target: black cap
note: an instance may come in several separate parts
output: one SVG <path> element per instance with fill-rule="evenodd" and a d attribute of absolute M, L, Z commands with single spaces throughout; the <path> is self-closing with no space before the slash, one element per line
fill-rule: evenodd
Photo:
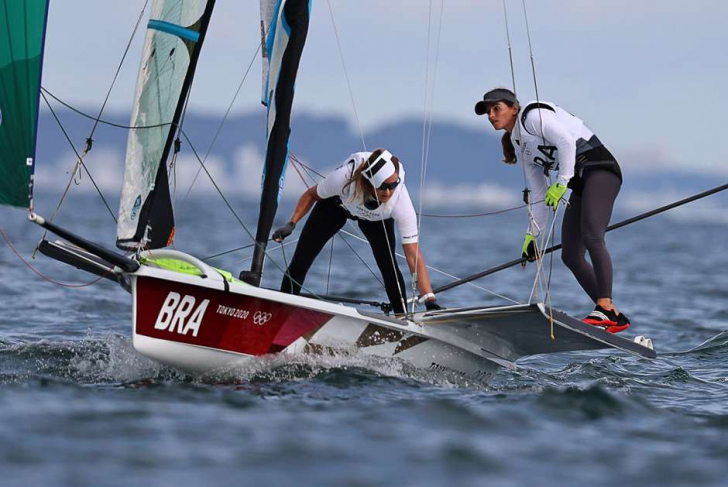
<path fill-rule="evenodd" d="M 483 94 L 483 100 L 479 101 L 475 104 L 475 113 L 478 115 L 483 115 L 487 113 L 488 106 L 498 102 L 499 101 L 507 101 L 513 103 L 518 103 L 518 102 L 515 96 L 510 90 L 503 88 L 497 88 Z"/>

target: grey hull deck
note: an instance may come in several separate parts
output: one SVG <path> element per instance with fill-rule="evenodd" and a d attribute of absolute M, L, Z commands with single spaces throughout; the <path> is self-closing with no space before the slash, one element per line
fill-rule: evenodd
<path fill-rule="evenodd" d="M 634 355 L 651 359 L 656 357 L 655 351 L 634 342 L 626 337 L 609 333 L 599 328 L 584 323 L 556 310 L 550 310 L 542 304 L 499 307 L 453 309 L 417 315 L 416 319 L 420 322 L 426 335 L 467 348 L 477 347 L 502 365 L 515 362 L 519 358 L 531 355 L 587 350 L 608 349 L 616 349 Z M 553 340 L 551 336 L 551 325 L 549 316 L 553 312 Z"/>

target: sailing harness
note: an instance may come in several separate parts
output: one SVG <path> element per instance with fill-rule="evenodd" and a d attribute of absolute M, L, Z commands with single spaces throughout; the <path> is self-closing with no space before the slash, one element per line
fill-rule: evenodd
<path fill-rule="evenodd" d="M 576 158 L 574 172 L 574 176 L 569 180 L 568 187 L 580 194 L 583 188 L 583 171 L 600 168 L 609 170 L 618 176 L 621 183 L 623 179 L 621 169 L 616 159 L 612 154 L 602 143 L 596 135 L 592 135 L 589 139 L 579 138 L 576 142 Z M 526 126 L 526 120 L 529 113 L 536 109 L 544 109 L 556 113 L 555 107 L 551 104 L 536 101 L 528 104 L 521 109 L 520 120 L 520 126 L 529 136 L 538 137 L 538 135 L 530 132 Z M 554 165 L 544 164 L 543 169 L 546 177 L 550 177 L 550 170 L 558 170 L 558 163 Z M 543 145 L 538 147 L 545 150 L 547 147 L 545 138 L 541 135 Z"/>

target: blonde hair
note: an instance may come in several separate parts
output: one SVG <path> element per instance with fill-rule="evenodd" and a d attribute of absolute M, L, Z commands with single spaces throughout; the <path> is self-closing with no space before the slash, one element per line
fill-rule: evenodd
<path fill-rule="evenodd" d="M 356 199 L 360 194 L 364 201 L 372 200 L 376 199 L 375 191 L 376 189 L 363 174 L 381 155 L 385 149 L 379 148 L 374 150 L 368 159 L 361 163 L 352 174 L 348 182 L 343 186 L 344 193 L 352 185 L 354 185 L 354 190 L 350 200 Z M 400 161 L 396 156 L 392 156 L 392 160 L 395 165 L 395 170 L 398 175 Z"/>

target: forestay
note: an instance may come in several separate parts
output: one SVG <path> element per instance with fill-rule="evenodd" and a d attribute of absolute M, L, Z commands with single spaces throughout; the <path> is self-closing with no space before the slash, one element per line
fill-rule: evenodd
<path fill-rule="evenodd" d="M 32 184 L 35 161 L 36 138 L 44 40 L 48 7 L 48 0 L 0 0 L 0 89 L 0 183 L 0 204 L 32 209 Z"/>
<path fill-rule="evenodd" d="M 215 0 L 155 0 L 151 12 L 136 89 L 130 125 L 135 128 L 129 134 L 117 229 L 117 246 L 124 249 L 159 248 L 171 244 L 174 234 L 174 221 L 166 165 L 192 80 Z"/>

